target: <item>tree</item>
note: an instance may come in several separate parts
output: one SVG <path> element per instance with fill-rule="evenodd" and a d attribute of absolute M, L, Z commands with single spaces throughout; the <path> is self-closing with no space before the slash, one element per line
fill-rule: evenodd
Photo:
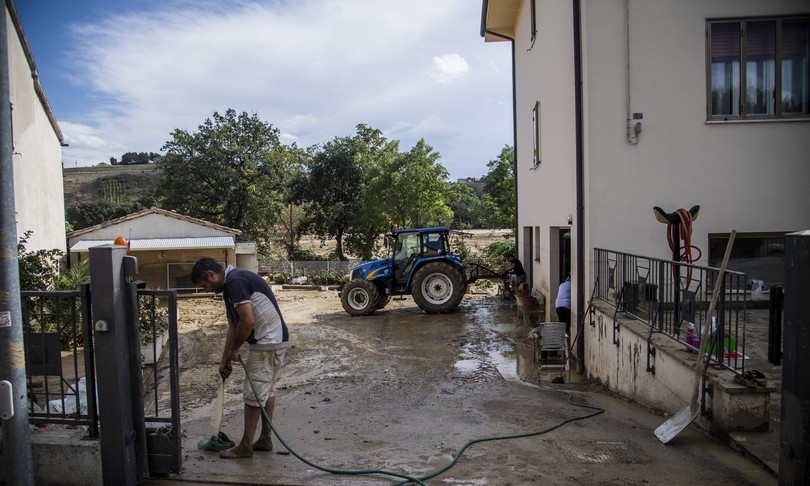
<path fill-rule="evenodd" d="M 515 222 L 515 183 L 514 160 L 514 149 L 510 146 L 504 146 L 497 159 L 489 161 L 487 165 L 489 170 L 484 179 L 484 202 L 486 211 L 489 215 L 488 228 L 514 228 Z"/>
<path fill-rule="evenodd" d="M 336 242 L 336 253 L 339 259 L 346 260 L 345 242 L 355 252 L 365 256 L 369 253 L 368 233 L 373 231 L 374 235 L 371 241 L 381 232 L 381 225 L 364 206 L 363 192 L 368 176 L 369 169 L 386 150 L 390 150 L 390 145 L 382 135 L 381 131 L 359 124 L 356 135 L 352 137 L 337 137 L 317 149 L 309 162 L 307 176 L 300 180 L 297 189 L 297 199 L 308 205 L 310 211 L 308 221 L 311 228 L 322 238 L 334 238 Z"/>
<path fill-rule="evenodd" d="M 243 231 L 242 238 L 255 241 L 261 246 L 269 230 L 277 220 L 282 206 L 284 175 L 289 158 L 279 140 L 279 131 L 270 124 L 260 120 L 256 114 L 238 113 L 229 108 L 223 115 L 215 112 L 200 125 L 195 133 L 175 128 L 171 139 L 162 147 L 166 153 L 161 162 L 162 176 L 158 185 L 158 194 L 162 201 L 161 207 Z"/>
<path fill-rule="evenodd" d="M 463 182 L 454 182 L 447 185 L 448 205 L 453 212 L 453 220 L 452 227 L 460 229 L 475 228 L 483 226 L 483 203 L 480 196 L 476 192 L 474 188 Z"/>
<path fill-rule="evenodd" d="M 453 213 L 446 203 L 447 199 L 446 183 L 448 174 L 445 168 L 438 162 L 439 154 L 421 138 L 410 151 L 382 160 L 380 165 L 376 168 L 374 177 L 369 186 L 369 194 L 378 200 L 378 211 L 401 228 L 412 228 L 447 225 L 452 221 Z"/>
<path fill-rule="evenodd" d="M 153 200 L 147 197 L 136 200 L 130 200 L 119 202 L 114 202 L 104 199 L 98 199 L 86 202 L 73 204 L 66 208 L 66 217 L 71 227 L 76 230 L 92 226 L 136 212 L 151 207 Z"/>

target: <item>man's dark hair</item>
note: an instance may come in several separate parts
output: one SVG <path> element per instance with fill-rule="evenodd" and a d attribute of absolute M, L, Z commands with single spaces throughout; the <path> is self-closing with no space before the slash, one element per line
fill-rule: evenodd
<path fill-rule="evenodd" d="M 208 270 L 212 271 L 216 273 L 222 273 L 224 270 L 222 265 L 213 259 L 208 257 L 205 257 L 198 260 L 194 265 L 191 272 L 191 282 L 196 285 L 199 282 L 205 280 Z"/>

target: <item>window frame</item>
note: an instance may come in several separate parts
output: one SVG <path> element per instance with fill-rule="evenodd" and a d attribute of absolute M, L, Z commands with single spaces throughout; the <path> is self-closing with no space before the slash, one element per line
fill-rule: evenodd
<path fill-rule="evenodd" d="M 705 31 L 706 47 L 705 58 L 706 80 L 706 122 L 761 121 L 810 120 L 810 111 L 799 113 L 783 113 L 782 85 L 783 39 L 783 21 L 805 21 L 810 22 L 810 15 L 803 15 L 747 17 L 717 18 L 706 19 Z M 771 22 L 775 22 L 775 37 L 773 96 L 774 102 L 773 113 L 748 113 L 746 100 L 748 91 L 747 84 L 747 76 L 748 47 L 746 43 L 747 35 L 747 23 L 752 22 Z M 712 25 L 723 23 L 738 23 L 740 35 L 739 58 L 739 73 L 736 79 L 739 83 L 739 93 L 735 101 L 737 114 L 712 114 L 713 107 L 712 90 L 713 86 L 712 69 Z M 810 91 L 810 79 L 808 79 L 806 89 Z M 806 62 L 810 63 L 810 58 Z"/>

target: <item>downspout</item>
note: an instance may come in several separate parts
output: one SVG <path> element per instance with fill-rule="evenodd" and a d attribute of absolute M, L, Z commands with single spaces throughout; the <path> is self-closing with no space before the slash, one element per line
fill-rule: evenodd
<path fill-rule="evenodd" d="M 584 321 L 585 290 L 584 273 L 585 247 L 584 201 L 584 150 L 583 117 L 583 98 L 581 28 L 581 0 L 573 0 L 573 28 L 575 104 L 576 198 L 576 224 L 577 240 L 576 251 L 577 261 L 576 265 L 577 283 L 576 287 L 577 307 L 577 322 Z M 577 372 L 581 374 L 584 370 L 584 357 L 585 353 L 584 334 L 577 342 Z"/>
<path fill-rule="evenodd" d="M 488 34 L 510 41 L 511 48 L 512 68 L 512 91 L 513 125 L 513 152 L 514 156 L 513 165 L 513 171 L 515 182 L 514 207 L 515 216 L 513 229 L 514 233 L 514 245 L 516 256 L 518 252 L 518 237 L 519 233 L 518 228 L 518 175 L 517 164 L 518 158 L 517 135 L 516 92 L 516 73 L 515 50 L 515 43 L 514 38 L 487 29 L 486 24 L 486 20 L 489 0 L 483 0 L 482 5 L 482 11 L 480 35 L 483 37 Z"/>

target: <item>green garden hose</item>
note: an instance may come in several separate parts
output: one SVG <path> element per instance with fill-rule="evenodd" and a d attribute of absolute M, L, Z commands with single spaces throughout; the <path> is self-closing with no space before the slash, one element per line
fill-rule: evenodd
<path fill-rule="evenodd" d="M 301 456 L 290 447 L 283 439 L 272 424 L 272 420 L 268 417 L 264 407 L 259 407 L 264 421 L 269 425 L 273 433 L 282 445 L 294 456 L 306 464 L 316 469 L 329 473 L 339 475 L 381 475 L 390 476 L 406 480 L 403 484 L 407 484 L 413 482 L 425 486 L 425 483 L 414 477 L 404 474 L 390 471 L 370 469 L 364 470 L 342 470 L 330 468 L 318 465 Z M 245 375 L 255 396 L 258 404 L 259 397 L 251 377 L 244 362 L 240 355 L 239 361 L 245 371 Z"/>
<path fill-rule="evenodd" d="M 273 433 L 282 445 L 288 449 L 291 454 L 306 464 L 319 470 L 333 474 L 348 475 L 384 475 L 404 479 L 403 482 L 396 483 L 397 486 L 413 483 L 425 485 L 424 481 L 435 477 L 447 471 L 453 467 L 467 448 L 477 443 L 532 437 L 544 434 L 554 430 L 568 423 L 582 420 L 593 417 L 604 412 L 604 409 L 574 401 L 572 393 L 543 385 L 537 385 L 542 389 L 559 393 L 564 393 L 568 395 L 568 403 L 577 406 L 593 410 L 594 412 L 581 416 L 567 419 L 557 424 L 535 432 L 520 434 L 482 438 L 471 440 L 465 444 L 454 454 L 453 458 L 449 464 L 433 472 L 419 476 L 412 476 L 405 474 L 382 470 L 339 470 L 317 465 L 301 456 L 288 446 L 273 426 L 272 421 L 267 415 L 264 407 L 260 407 L 263 419 L 270 427 Z M 245 375 L 258 402 L 258 394 L 244 362 L 240 356 L 239 361 L 245 371 Z"/>

